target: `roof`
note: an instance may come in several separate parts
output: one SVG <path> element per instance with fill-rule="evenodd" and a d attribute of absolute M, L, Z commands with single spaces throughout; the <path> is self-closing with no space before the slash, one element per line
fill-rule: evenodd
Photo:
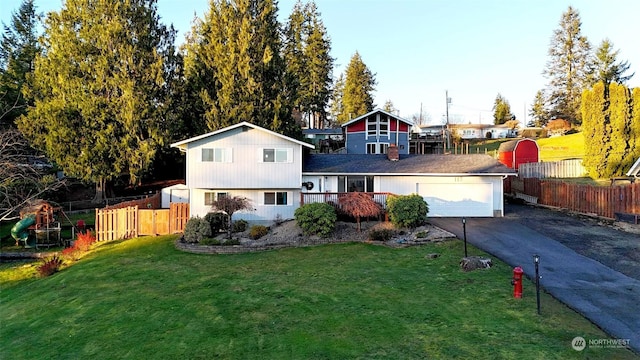
<path fill-rule="evenodd" d="M 342 124 L 342 127 L 344 127 L 357 122 L 371 115 L 379 112 L 395 119 L 397 119 L 411 126 L 413 125 L 413 122 L 409 120 L 402 118 L 398 116 L 385 111 L 381 109 L 374 109 L 374 110 Z"/>
<path fill-rule="evenodd" d="M 515 175 L 516 171 L 503 165 L 489 155 L 481 154 L 457 155 L 400 155 L 400 161 L 389 161 L 386 155 L 360 154 L 308 154 L 303 161 L 303 173 L 340 174 L 368 174 L 391 175 L 395 174 L 430 175 Z"/>
<path fill-rule="evenodd" d="M 516 147 L 521 141 L 530 141 L 537 145 L 537 142 L 534 140 L 526 138 L 522 138 L 524 139 L 520 139 L 512 140 L 501 143 L 498 149 L 498 152 L 506 152 L 513 151 Z"/>
<path fill-rule="evenodd" d="M 640 158 L 637 158 L 639 159 L 635 162 L 627 173 L 626 175 L 629 176 L 639 177 L 640 175 Z"/>
<path fill-rule="evenodd" d="M 330 129 L 303 129 L 302 131 L 304 135 L 314 134 L 319 135 L 343 135 L 342 129 L 340 128 L 332 128 Z"/>
<path fill-rule="evenodd" d="M 186 149 L 186 144 L 213 136 L 238 128 L 243 127 L 247 127 L 265 132 L 270 134 L 295 143 L 312 149 L 316 147 L 315 146 L 302 141 L 297 140 L 287 136 L 283 135 L 253 124 L 244 121 L 209 133 L 186 139 L 172 144 L 169 146 L 178 148 L 183 151 L 187 150 Z"/>

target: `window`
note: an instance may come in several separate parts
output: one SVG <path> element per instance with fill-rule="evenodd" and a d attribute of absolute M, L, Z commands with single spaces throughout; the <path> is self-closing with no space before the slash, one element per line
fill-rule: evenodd
<path fill-rule="evenodd" d="M 367 154 L 386 154 L 388 149 L 389 145 L 388 143 L 368 143 L 366 144 L 367 148 Z"/>
<path fill-rule="evenodd" d="M 338 192 L 374 192 L 374 185 L 373 176 L 338 176 Z"/>
<path fill-rule="evenodd" d="M 205 201 L 204 201 L 206 206 L 211 206 L 217 200 L 219 200 L 229 195 L 225 192 L 218 192 L 220 193 L 212 192 L 205 192 Z"/>
<path fill-rule="evenodd" d="M 262 149 L 262 155 L 261 153 L 262 162 L 270 162 L 283 163 L 292 162 L 292 149 L 288 148 L 275 148 L 277 149 L 270 148 Z"/>
<path fill-rule="evenodd" d="M 375 122 L 367 119 L 367 137 L 375 137 L 377 134 L 377 127 Z"/>
<path fill-rule="evenodd" d="M 265 192 L 264 195 L 264 204 L 267 205 L 287 205 L 287 192 Z"/>
<path fill-rule="evenodd" d="M 389 118 L 386 116 L 380 118 L 379 127 L 379 134 L 382 138 L 382 136 L 389 138 Z"/>
<path fill-rule="evenodd" d="M 229 163 L 232 162 L 231 157 L 232 155 L 231 148 L 202 148 L 202 162 L 214 162 L 221 163 L 225 162 Z"/>

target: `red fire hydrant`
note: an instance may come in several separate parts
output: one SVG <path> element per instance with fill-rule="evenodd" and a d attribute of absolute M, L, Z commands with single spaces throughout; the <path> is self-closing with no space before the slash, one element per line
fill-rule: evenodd
<path fill-rule="evenodd" d="M 514 268 L 513 271 L 513 275 L 512 284 L 514 287 L 514 292 L 513 294 L 514 298 L 521 298 L 522 296 L 522 279 L 524 271 L 523 270 L 519 265 L 518 267 Z"/>

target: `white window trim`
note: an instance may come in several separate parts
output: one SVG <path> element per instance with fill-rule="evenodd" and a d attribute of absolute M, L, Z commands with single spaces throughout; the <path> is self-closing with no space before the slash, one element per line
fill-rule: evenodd
<path fill-rule="evenodd" d="M 200 157 L 201 162 L 226 163 L 232 163 L 233 153 L 232 148 L 201 148 L 201 150 L 200 154 L 201 158 Z M 205 160 L 203 155 L 205 150 L 211 150 L 212 152 L 212 159 L 211 161 Z M 216 161 L 216 151 L 220 151 L 222 156 L 220 161 Z"/>
<path fill-rule="evenodd" d="M 260 163 L 278 164 L 289 163 L 293 163 L 293 148 L 289 148 L 279 147 L 281 148 L 273 147 L 274 148 L 268 147 L 270 148 L 258 148 L 258 155 L 257 155 L 259 164 Z M 265 162 L 264 159 L 264 150 L 274 150 L 274 161 L 272 162 Z M 286 161 L 284 161 L 276 162 L 275 155 L 279 150 L 286 150 Z"/>
<path fill-rule="evenodd" d="M 288 191 L 265 191 L 264 190 L 262 199 L 263 201 L 263 205 L 266 206 L 286 206 L 290 205 L 289 202 L 290 198 L 289 193 Z M 285 193 L 286 195 L 286 204 L 278 204 L 277 202 L 279 193 Z M 272 204 L 267 204 L 265 200 L 265 196 L 269 193 L 273 193 L 274 195 L 274 203 Z"/>

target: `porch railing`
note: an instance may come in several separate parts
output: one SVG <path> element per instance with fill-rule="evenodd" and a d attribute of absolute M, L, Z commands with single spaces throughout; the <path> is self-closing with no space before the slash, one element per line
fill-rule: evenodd
<path fill-rule="evenodd" d="M 308 203 L 327 203 L 333 206 L 339 211 L 339 199 L 349 193 L 344 192 L 338 193 L 332 192 L 318 193 L 304 192 L 300 194 L 300 204 L 301 206 Z M 366 192 L 365 194 L 372 196 L 373 200 L 378 203 L 386 210 L 386 201 L 388 196 L 395 195 L 387 192 Z"/>

